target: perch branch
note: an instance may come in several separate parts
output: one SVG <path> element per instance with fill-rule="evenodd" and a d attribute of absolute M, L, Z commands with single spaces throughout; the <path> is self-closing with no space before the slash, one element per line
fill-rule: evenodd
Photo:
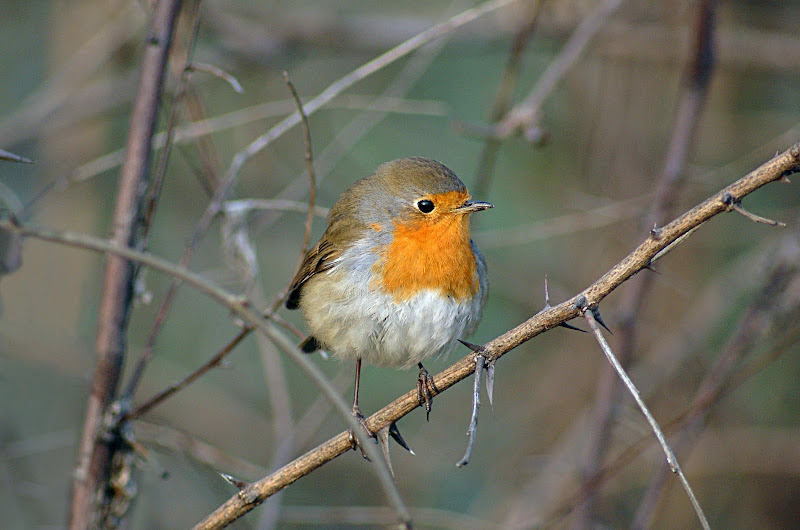
<path fill-rule="evenodd" d="M 575 303 L 580 295 L 590 304 L 596 305 L 619 285 L 650 264 L 650 260 L 681 237 L 705 223 L 713 217 L 726 211 L 728 207 L 723 198 L 727 192 L 739 199 L 772 182 L 781 180 L 783 172 L 798 165 L 800 161 L 800 144 L 799 142 L 750 173 L 707 199 L 648 237 L 637 248 L 594 283 L 573 298 L 540 312 L 516 327 L 484 345 L 485 358 L 491 363 L 521 344 L 543 332 L 580 315 Z M 301 456 L 272 474 L 251 485 L 259 494 L 247 502 L 235 496 L 227 501 L 194 528 L 217 528 L 227 524 L 254 508 L 258 503 L 345 452 L 351 447 L 348 432 L 343 432 Z M 418 393 L 414 388 L 365 420 L 368 428 L 374 432 L 396 421 L 419 406 Z M 434 384 L 440 393 L 473 374 L 475 367 L 475 354 L 471 353 L 434 377 Z"/>
<path fill-rule="evenodd" d="M 784 172 L 800 165 L 800 141 L 748 174 L 705 200 L 665 226 L 653 232 L 628 255 L 595 282 L 573 298 L 538 313 L 526 321 L 484 345 L 485 356 L 488 362 L 494 361 L 521 344 L 543 332 L 580 315 L 577 304 L 579 297 L 589 306 L 595 306 L 619 285 L 650 264 L 651 259 L 680 238 L 729 208 L 724 199 L 727 194 L 738 200 L 772 182 L 781 180 Z M 288 354 L 323 390 L 357 435 L 361 433 L 348 408 L 312 362 L 297 352 L 285 338 L 238 299 L 211 285 L 200 276 L 156 257 L 92 237 L 71 235 L 22 226 L 13 219 L 0 221 L 0 228 L 26 236 L 111 254 L 149 266 L 177 277 L 229 307 L 250 324 L 255 325 L 278 344 L 289 343 Z M 250 510 L 273 493 L 281 489 L 353 447 L 346 430 L 270 475 L 250 485 L 247 497 L 235 495 L 199 524 L 197 528 L 212 528 L 227 524 Z M 374 432 L 399 419 L 420 405 L 416 387 L 365 420 L 368 428 Z M 471 353 L 434 377 L 434 385 L 441 392 L 473 374 L 475 365 L 475 354 Z M 367 451 L 377 451 L 373 444 L 365 443 Z M 378 452 L 373 461 L 380 461 Z"/>

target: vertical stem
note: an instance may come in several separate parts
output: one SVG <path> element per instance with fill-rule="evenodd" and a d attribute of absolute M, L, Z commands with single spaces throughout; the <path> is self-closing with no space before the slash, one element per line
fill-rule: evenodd
<path fill-rule="evenodd" d="M 74 477 L 69 525 L 71 529 L 84 529 L 96 525 L 96 498 L 103 504 L 106 496 L 96 496 L 108 477 L 113 452 L 111 446 L 98 438 L 102 417 L 115 395 L 124 363 L 125 335 L 131 304 L 136 268 L 131 262 L 114 255 L 108 255 L 106 259 L 98 316 L 97 336 L 95 345 L 97 360 L 79 446 L 78 462 Z M 160 0 L 156 5 L 142 60 L 141 76 L 131 115 L 125 162 L 122 168 L 116 202 L 113 214 L 110 241 L 114 244 L 137 248 L 141 233 L 140 218 L 142 200 L 147 186 L 152 137 L 154 133 L 165 67 L 174 27 L 182 0 Z"/>

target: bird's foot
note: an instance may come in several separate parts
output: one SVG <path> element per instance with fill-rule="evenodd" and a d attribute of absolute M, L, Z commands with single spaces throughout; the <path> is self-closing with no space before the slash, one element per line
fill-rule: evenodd
<path fill-rule="evenodd" d="M 429 417 L 432 406 L 433 396 L 439 392 L 435 385 L 433 378 L 421 363 L 417 363 L 420 369 L 417 383 L 418 399 L 420 404 L 425 404 L 426 414 L 426 418 L 429 422 Z"/>
<path fill-rule="evenodd" d="M 354 405 L 352 413 L 361 427 L 368 437 L 374 439 L 375 443 L 379 442 L 377 437 L 367 426 L 364 415 L 361 413 L 360 408 L 356 405 Z M 370 460 L 367 456 L 354 432 L 350 429 L 349 434 L 350 441 L 353 445 L 353 449 L 358 448 L 365 459 L 369 461 Z"/>

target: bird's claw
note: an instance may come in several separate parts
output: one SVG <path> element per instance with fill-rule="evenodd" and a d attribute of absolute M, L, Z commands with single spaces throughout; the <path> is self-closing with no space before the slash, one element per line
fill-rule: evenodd
<path fill-rule="evenodd" d="M 420 362 L 418 364 L 420 370 L 417 383 L 418 399 L 420 404 L 424 403 L 426 411 L 426 420 L 429 421 L 429 417 L 432 407 L 433 396 L 439 392 L 435 385 L 433 378 Z"/>

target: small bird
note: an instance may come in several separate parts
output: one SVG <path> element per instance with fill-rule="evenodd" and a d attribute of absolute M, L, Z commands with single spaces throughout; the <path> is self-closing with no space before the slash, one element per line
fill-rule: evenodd
<path fill-rule="evenodd" d="M 430 413 L 430 388 L 436 389 L 421 361 L 430 356 L 448 353 L 477 327 L 488 292 L 488 277 L 484 258 L 470 237 L 470 214 L 493 207 L 491 203 L 473 201 L 461 180 L 443 164 L 427 158 L 404 158 L 381 164 L 373 174 L 356 182 L 342 194 L 329 212 L 327 229 L 321 239 L 307 254 L 289 289 L 286 305 L 288 309 L 301 308 L 311 334 L 299 347 L 309 353 L 321 348 L 339 358 L 356 362 L 353 413 L 363 423 L 358 403 L 361 365 L 362 360 L 374 365 L 407 368 L 415 364 L 419 366 L 418 390 Z"/>

